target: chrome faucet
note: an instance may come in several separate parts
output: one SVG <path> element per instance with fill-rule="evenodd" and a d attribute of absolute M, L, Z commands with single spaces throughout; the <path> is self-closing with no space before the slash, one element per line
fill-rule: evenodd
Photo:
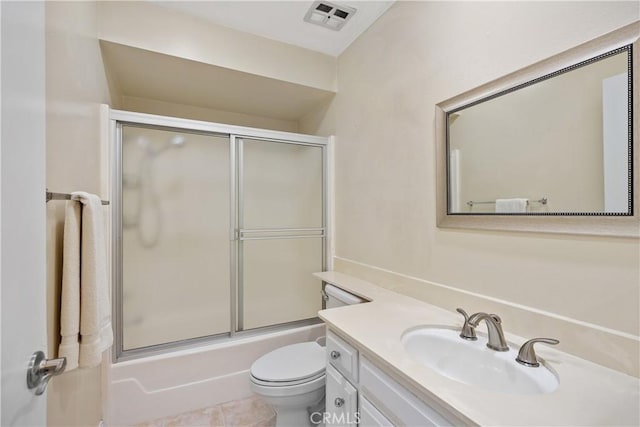
<path fill-rule="evenodd" d="M 468 322 L 471 327 L 475 329 L 482 320 L 486 321 L 488 333 L 488 338 L 487 347 L 496 351 L 508 351 L 509 349 L 505 339 L 501 324 L 501 320 L 500 317 L 494 314 L 490 314 L 479 312 L 469 317 Z"/>

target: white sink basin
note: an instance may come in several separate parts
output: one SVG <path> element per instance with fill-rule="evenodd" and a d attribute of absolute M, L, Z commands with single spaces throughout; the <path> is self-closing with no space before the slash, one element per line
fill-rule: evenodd
<path fill-rule="evenodd" d="M 478 341 L 467 341 L 459 337 L 459 331 L 445 327 L 420 327 L 407 330 L 402 337 L 402 342 L 407 352 L 418 361 L 448 378 L 462 383 L 477 386 L 488 390 L 513 394 L 541 394 L 554 392 L 559 383 L 558 377 L 541 362 L 541 366 L 536 368 L 526 367 L 516 362 L 517 351 L 511 347 L 509 351 L 501 352 L 495 351 L 486 347 L 487 340 L 486 335 L 478 332 Z"/>

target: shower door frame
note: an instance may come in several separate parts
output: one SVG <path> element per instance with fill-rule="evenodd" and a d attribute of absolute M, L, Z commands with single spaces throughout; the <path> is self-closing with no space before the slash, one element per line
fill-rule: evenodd
<path fill-rule="evenodd" d="M 332 247 L 331 218 L 331 205 L 332 137 L 324 137 L 187 119 L 117 110 L 104 106 L 105 115 L 108 119 L 107 149 L 102 154 L 110 160 L 102 165 L 108 172 L 108 191 L 111 202 L 110 216 L 111 256 L 112 310 L 113 314 L 114 342 L 111 358 L 113 363 L 201 345 L 227 341 L 240 338 L 320 323 L 321 319 L 317 317 L 246 330 L 242 330 L 241 307 L 238 300 L 241 296 L 241 273 L 243 232 L 240 228 L 242 208 L 242 139 L 319 147 L 322 151 L 322 227 L 314 229 L 321 234 L 306 237 L 320 238 L 322 242 L 322 270 L 329 269 L 331 262 L 330 251 Z M 230 246 L 230 331 L 218 334 L 175 341 L 127 350 L 123 348 L 123 294 L 122 199 L 122 125 L 137 126 L 162 130 L 183 131 L 228 138 L 230 153 L 229 157 L 230 167 L 230 228 L 229 232 Z"/>

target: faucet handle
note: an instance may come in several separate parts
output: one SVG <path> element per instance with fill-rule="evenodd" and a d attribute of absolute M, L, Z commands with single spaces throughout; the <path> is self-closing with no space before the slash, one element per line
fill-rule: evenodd
<path fill-rule="evenodd" d="M 530 367 L 538 367 L 540 364 L 537 359 L 534 349 L 534 344 L 538 342 L 553 345 L 559 344 L 559 340 L 550 338 L 535 338 L 525 342 L 521 347 L 517 356 L 516 361 L 521 364 Z"/>
<path fill-rule="evenodd" d="M 469 317 L 469 316 L 464 309 L 460 308 L 456 308 L 456 311 L 463 315 L 463 316 L 465 319 L 465 321 L 467 321 Z"/>
<path fill-rule="evenodd" d="M 476 337 L 475 329 L 469 322 L 469 316 L 466 311 L 461 308 L 457 308 L 456 311 L 463 315 L 464 319 L 464 323 L 460 335 L 460 337 L 466 340 L 474 341 L 477 340 L 477 335 Z"/>

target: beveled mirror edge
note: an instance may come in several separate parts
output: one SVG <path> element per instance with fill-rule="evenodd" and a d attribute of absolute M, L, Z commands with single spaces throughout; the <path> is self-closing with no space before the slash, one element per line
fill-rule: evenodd
<path fill-rule="evenodd" d="M 436 182 L 436 222 L 438 227 L 504 231 L 534 232 L 640 238 L 640 178 L 640 158 L 639 154 L 640 122 L 638 118 L 640 110 L 640 74 L 638 70 L 640 62 L 640 20 L 580 45 L 444 101 L 435 106 Z M 564 68 L 630 44 L 632 45 L 633 127 L 632 141 L 633 169 L 633 216 L 577 216 L 491 215 L 449 215 L 447 207 L 447 168 L 446 113 L 459 107 Z"/>

